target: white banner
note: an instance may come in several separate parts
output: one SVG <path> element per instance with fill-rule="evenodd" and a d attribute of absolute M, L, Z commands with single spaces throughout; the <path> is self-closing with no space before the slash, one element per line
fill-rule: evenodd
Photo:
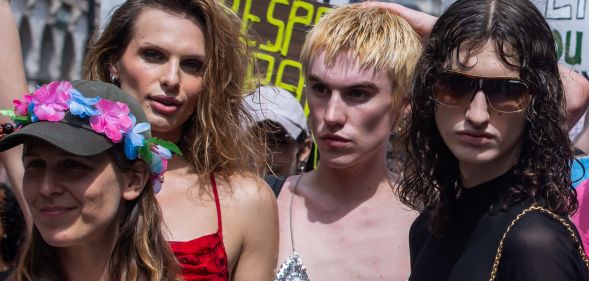
<path fill-rule="evenodd" d="M 581 73 L 589 80 L 589 17 L 587 0 L 534 0 L 534 2 L 550 24 L 552 28 L 556 43 L 557 52 L 560 62 L 569 66 Z"/>

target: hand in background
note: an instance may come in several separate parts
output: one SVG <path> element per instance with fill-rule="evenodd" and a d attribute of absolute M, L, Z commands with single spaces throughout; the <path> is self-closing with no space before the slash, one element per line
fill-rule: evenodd
<path fill-rule="evenodd" d="M 430 33 L 437 19 L 438 18 L 429 14 L 411 9 L 399 4 L 394 3 L 376 2 L 371 2 L 365 2 L 362 4 L 366 7 L 375 7 L 386 10 L 403 18 L 407 21 L 423 40 L 426 40 Z"/>

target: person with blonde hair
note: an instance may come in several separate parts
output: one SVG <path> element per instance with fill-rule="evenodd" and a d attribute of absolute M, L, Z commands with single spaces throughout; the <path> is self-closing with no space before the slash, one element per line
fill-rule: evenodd
<path fill-rule="evenodd" d="M 243 124 L 253 122 L 243 107 L 244 79 L 250 55 L 240 30 L 240 19 L 217 0 L 129 0 L 122 4 L 113 14 L 103 33 L 90 44 L 84 67 L 84 76 L 88 79 L 98 79 L 115 84 L 138 101 L 146 114 L 155 136 L 178 144 L 184 155 L 171 158 L 163 189 L 156 197 L 162 209 L 164 221 L 169 230 L 167 238 L 181 266 L 183 278 L 187 280 L 267 280 L 272 278 L 277 258 L 278 234 L 276 205 L 273 193 L 259 176 L 265 166 L 264 147 Z M 14 88 L 14 84 L 24 83 L 24 76 L 18 76 L 19 61 L 15 66 L 3 69 L 13 81 L 0 80 L 0 85 Z M 15 40 L 3 40 L 0 48 L 8 51 L 1 54 L 2 58 L 20 57 L 20 53 Z M 17 183 L 22 179 L 22 168 L 8 159 L 9 176 Z M 0 31 L 11 32 L 9 24 L 0 26 Z M 11 98 L 5 94 L 0 102 L 7 104 Z"/>
<path fill-rule="evenodd" d="M 406 210 L 393 193 L 393 187 L 399 176 L 387 170 L 386 155 L 390 135 L 402 117 L 402 107 L 421 48 L 419 37 L 405 20 L 375 8 L 367 9 L 357 4 L 336 8 L 319 21 L 308 34 L 300 56 L 306 83 L 305 93 L 310 111 L 310 126 L 318 146 L 320 157 L 317 169 L 309 173 L 288 178 L 278 198 L 280 229 L 279 261 L 283 261 L 275 280 L 405 280 L 409 274 L 409 250 L 407 240 L 410 225 L 418 213 Z"/>

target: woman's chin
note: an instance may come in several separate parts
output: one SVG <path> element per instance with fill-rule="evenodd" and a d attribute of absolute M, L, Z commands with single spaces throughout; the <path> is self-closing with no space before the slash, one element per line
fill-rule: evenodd
<path fill-rule="evenodd" d="M 53 247 L 60 248 L 67 247 L 75 244 L 79 239 L 77 239 L 65 233 L 41 233 L 41 237 L 42 236 L 44 241 L 49 245 Z"/>

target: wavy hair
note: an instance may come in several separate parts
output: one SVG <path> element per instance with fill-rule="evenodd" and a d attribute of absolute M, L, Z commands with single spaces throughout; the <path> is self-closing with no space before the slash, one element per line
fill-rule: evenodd
<path fill-rule="evenodd" d="M 527 0 L 458 0 L 437 20 L 423 54 L 417 65 L 410 96 L 411 118 L 405 132 L 408 156 L 403 179 L 397 192 L 402 202 L 416 209 L 426 208 L 431 214 L 431 227 L 434 232 L 441 232 L 447 219 L 449 207 L 453 204 L 461 187 L 457 160 L 443 141 L 437 128 L 435 120 L 436 103 L 432 99 L 433 85 L 439 70 L 451 67 L 461 47 L 466 48 L 467 54 L 473 55 L 488 42 L 494 43 L 497 53 L 506 66 L 519 70 L 520 76 L 530 87 L 532 98 L 526 114 L 527 119 L 521 154 L 513 169 L 513 182 L 503 198 L 502 208 L 517 202 L 527 201 L 541 204 L 554 212 L 571 214 L 577 207 L 576 195 L 571 183 L 570 166 L 573 159 L 572 146 L 565 129 L 565 103 L 562 83 L 560 79 L 554 41 L 550 28 L 534 5 Z"/>
<path fill-rule="evenodd" d="M 159 9 L 176 15 L 194 17 L 203 24 L 206 53 L 204 64 L 203 88 L 199 94 L 194 112 L 190 120 L 183 124 L 183 137 L 180 141 L 180 146 L 185 153 L 185 159 L 193 165 L 197 174 L 203 175 L 212 172 L 222 175 L 227 175 L 237 172 L 251 172 L 259 175 L 265 167 L 264 146 L 244 124 L 254 124 L 242 103 L 243 95 L 249 90 L 244 87 L 248 64 L 252 62 L 252 56 L 246 43 L 249 36 L 241 32 L 240 18 L 227 7 L 215 0 L 128 0 L 117 9 L 102 34 L 95 41 L 89 50 L 84 65 L 84 78 L 89 79 L 98 79 L 110 83 L 109 65 L 120 58 L 134 35 L 135 23 L 140 14 L 147 9 Z"/>
<path fill-rule="evenodd" d="M 124 202 L 117 217 L 118 225 L 118 235 L 109 262 L 109 274 L 110 280 L 148 281 L 165 281 L 178 280 L 177 275 L 179 271 L 176 260 L 164 237 L 162 230 L 163 221 L 161 211 L 155 197 L 154 191 L 149 181 L 139 196 L 134 200 Z M 55 247 L 51 246 L 44 241 L 38 229 L 33 225 L 32 235 L 25 248 L 20 262 L 11 279 L 15 281 L 49 281 L 66 280 L 63 271 L 64 265 L 60 263 Z M 122 145 L 117 145 L 108 151 L 113 157 L 115 165 L 122 172 L 129 171 L 133 165 L 133 161 L 127 160 L 123 153 Z"/>

